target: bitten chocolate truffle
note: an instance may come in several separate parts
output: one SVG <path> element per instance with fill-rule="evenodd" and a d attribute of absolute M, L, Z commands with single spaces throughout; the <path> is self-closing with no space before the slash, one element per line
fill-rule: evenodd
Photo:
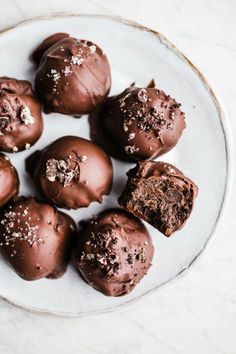
<path fill-rule="evenodd" d="M 143 277 L 147 272 L 151 264 L 154 249 L 148 232 L 142 222 L 124 211 L 120 210 L 110 210 L 100 214 L 99 216 L 91 220 L 79 234 L 75 255 L 76 264 L 77 268 L 86 282 L 97 290 L 108 296 L 120 296 L 129 293 Z"/>
<path fill-rule="evenodd" d="M 91 129 L 91 138 L 100 145 L 114 157 L 125 160 L 140 160 L 151 159 L 161 155 L 172 149 L 177 143 L 185 127 L 185 115 L 180 109 L 180 104 L 174 99 L 167 95 L 162 91 L 150 86 L 145 88 L 130 87 L 120 94 L 107 99 L 97 112 L 90 117 Z"/>
<path fill-rule="evenodd" d="M 7 203 L 18 193 L 19 189 L 19 180 L 17 171 L 11 163 L 8 157 L 0 153 L 0 207 L 4 206 Z"/>
<path fill-rule="evenodd" d="M 21 198 L 16 202 L 9 205 L 2 213 L 0 227 L 0 253 L 13 270 L 22 278 L 26 280 L 36 280 L 44 277 L 53 278 L 58 278 L 62 276 L 66 270 L 70 255 L 72 239 L 75 232 L 75 225 L 72 219 L 65 214 L 58 211 L 51 206 L 37 201 L 32 198 Z"/>
<path fill-rule="evenodd" d="M 41 114 L 41 106 L 32 89 L 31 84 L 27 81 L 19 80 L 12 78 L 4 77 L 0 77 L 0 150 L 8 152 L 16 152 L 30 148 L 41 136 L 43 128 L 43 122 Z"/>
<path fill-rule="evenodd" d="M 127 174 L 128 180 L 125 188 L 118 201 L 122 207 L 134 215 L 144 220 L 156 228 L 167 237 L 171 236 L 173 232 L 179 230 L 183 227 L 191 213 L 198 190 L 197 186 L 179 170 L 171 164 L 162 162 L 148 161 L 144 161 L 138 163 L 134 169 L 129 170 Z"/>
<path fill-rule="evenodd" d="M 58 139 L 51 144 L 42 152 L 33 174 L 33 178 L 41 193 L 48 201 L 60 207 L 70 209 L 75 209 L 88 206 L 93 201 L 101 202 L 103 194 L 109 194 L 112 183 L 112 177 L 113 173 L 111 160 L 102 149 L 93 143 L 83 138 L 72 136 L 67 136 Z"/>
<path fill-rule="evenodd" d="M 73 38 L 64 33 L 57 33 L 45 39 L 33 54 L 33 59 L 38 67 L 36 72 L 35 83 L 35 88 L 43 103 L 46 112 L 56 112 L 76 116 L 88 113 L 95 109 L 98 104 L 102 102 L 109 92 L 111 84 L 111 77 L 109 64 L 106 56 L 102 50 L 96 45 L 90 41 Z"/>

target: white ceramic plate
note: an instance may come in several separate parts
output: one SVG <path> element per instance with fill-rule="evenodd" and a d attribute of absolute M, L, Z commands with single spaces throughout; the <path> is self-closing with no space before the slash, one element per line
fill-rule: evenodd
<path fill-rule="evenodd" d="M 118 93 L 135 81 L 139 86 L 144 86 L 154 77 L 158 86 L 182 103 L 186 118 L 187 127 L 177 147 L 160 159 L 174 164 L 199 185 L 199 193 L 194 210 L 185 228 L 168 239 L 153 228 L 147 225 L 153 239 L 155 250 L 153 265 L 147 275 L 131 294 L 123 297 L 113 298 L 106 297 L 88 286 L 70 265 L 65 276 L 58 280 L 43 279 L 35 282 L 26 282 L 13 273 L 0 258 L 0 293 L 2 297 L 19 306 L 32 310 L 70 316 L 101 312 L 129 303 L 168 282 L 189 267 L 202 251 L 215 228 L 220 214 L 225 196 L 229 169 L 228 143 L 226 138 L 224 117 L 215 96 L 198 70 L 171 44 L 161 35 L 139 25 L 116 18 L 85 15 L 87 16 L 66 16 L 46 18 L 26 22 L 1 34 L 0 39 L 0 76 L 6 75 L 33 82 L 34 68 L 28 57 L 33 49 L 47 36 L 56 32 L 67 32 L 76 37 L 94 41 L 105 51 L 111 64 L 113 84 L 111 94 Z M 42 138 L 30 151 L 18 153 L 10 156 L 19 173 L 21 182 L 20 192 L 25 195 L 35 195 L 36 191 L 24 168 L 24 159 L 35 150 L 40 149 L 58 137 L 71 134 L 89 138 L 89 128 L 86 116 L 78 119 L 57 114 L 44 115 L 45 128 Z M 94 203 L 88 208 L 70 212 L 77 222 L 110 207 L 117 206 L 117 197 L 122 190 L 126 180 L 125 172 L 134 165 L 113 160 L 115 178 L 111 196 L 105 197 L 102 204 Z"/>

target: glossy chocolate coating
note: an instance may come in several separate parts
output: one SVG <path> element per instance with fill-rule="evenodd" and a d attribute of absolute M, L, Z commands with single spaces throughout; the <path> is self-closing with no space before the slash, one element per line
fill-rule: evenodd
<path fill-rule="evenodd" d="M 84 280 L 97 290 L 108 296 L 120 296 L 129 293 L 143 277 L 147 272 L 151 264 L 154 249 L 148 232 L 142 222 L 124 211 L 118 210 L 109 210 L 102 213 L 96 218 L 92 219 L 78 235 L 78 242 L 75 254 L 76 265 Z"/>
<path fill-rule="evenodd" d="M 134 215 L 146 221 L 156 228 L 166 236 L 171 236 L 173 232 L 179 230 L 183 227 L 191 213 L 193 208 L 194 202 L 198 192 L 198 188 L 193 181 L 188 178 L 180 171 L 172 165 L 164 162 L 146 161 L 138 163 L 136 167 L 127 172 L 128 180 L 125 188 L 118 201 L 122 207 Z"/>
<path fill-rule="evenodd" d="M 142 160 L 154 158 L 167 152 L 173 148 L 177 143 L 185 126 L 185 118 L 184 114 L 180 109 L 180 104 L 164 92 L 153 87 L 154 81 L 146 88 L 130 87 L 119 95 L 108 98 L 102 106 L 90 117 L 91 129 L 91 138 L 100 145 L 114 157 L 124 160 Z"/>
<path fill-rule="evenodd" d="M 33 59 L 38 66 L 35 79 L 35 87 L 36 91 L 43 101 L 46 112 L 55 112 L 77 116 L 82 114 L 86 114 L 95 109 L 98 104 L 102 102 L 109 92 L 111 83 L 110 67 L 106 56 L 100 48 L 92 42 L 84 40 L 79 40 L 64 33 L 57 33 L 45 39 L 32 55 Z"/>
<path fill-rule="evenodd" d="M 4 206 L 7 203 L 18 193 L 19 189 L 19 180 L 17 171 L 11 163 L 8 157 L 3 154 L 0 153 L 0 207 Z"/>
<path fill-rule="evenodd" d="M 75 225 L 72 219 L 65 214 L 58 211 L 50 205 L 38 202 L 32 198 L 20 198 L 17 202 L 10 204 L 2 213 L 0 227 L 0 252 L 6 261 L 20 277 L 26 280 L 36 280 L 44 277 L 53 278 L 57 278 L 63 275 L 66 270 L 67 264 L 69 260 L 72 241 L 75 231 Z"/>
<path fill-rule="evenodd" d="M 43 128 L 43 122 L 41 114 L 41 106 L 32 89 L 31 85 L 28 81 L 18 80 L 6 77 L 0 77 L 0 150 L 8 152 L 15 152 L 28 149 L 40 138 Z"/>
<path fill-rule="evenodd" d="M 109 194 L 112 183 L 112 165 L 110 159 L 100 147 L 85 139 L 73 136 L 67 136 L 58 139 L 43 150 L 34 170 L 33 178 L 41 194 L 50 202 L 60 207 L 68 209 L 75 209 L 88 206 L 93 201 L 101 202 L 103 194 Z"/>

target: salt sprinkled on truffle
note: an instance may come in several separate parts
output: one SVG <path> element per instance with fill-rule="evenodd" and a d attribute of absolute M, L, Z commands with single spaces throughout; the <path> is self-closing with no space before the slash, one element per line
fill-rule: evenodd
<path fill-rule="evenodd" d="M 37 231 L 39 227 L 38 225 L 34 226 L 30 225 L 27 221 L 24 222 L 25 226 L 24 227 L 16 226 L 13 221 L 15 221 L 16 213 L 12 211 L 7 211 L 6 213 L 5 211 L 3 218 L 1 222 L 5 227 L 5 231 L 3 235 L 4 236 L 4 240 L 0 245 L 1 246 L 5 245 L 9 245 L 10 243 L 15 241 L 17 239 L 20 241 L 27 241 L 32 247 L 35 242 L 42 242 L 42 239 L 37 237 Z M 28 211 L 26 209 L 21 213 L 17 213 L 20 215 L 24 216 L 24 217 L 28 215 Z M 10 231 L 14 228 L 14 232 Z"/>
<path fill-rule="evenodd" d="M 96 52 L 96 46 L 94 45 L 92 45 L 88 48 L 90 48 L 90 51 L 92 54 Z"/>
<path fill-rule="evenodd" d="M 13 152 L 18 152 L 18 150 L 19 150 L 17 146 L 14 146 L 12 149 Z"/>
<path fill-rule="evenodd" d="M 50 73 L 46 75 L 48 76 L 46 77 L 52 77 L 53 80 L 56 84 L 57 82 L 60 78 L 61 76 L 59 72 L 58 73 L 56 69 L 51 69 Z"/>
<path fill-rule="evenodd" d="M 83 155 L 79 157 L 79 159 L 81 162 L 85 162 L 87 160 L 87 156 L 85 155 Z"/>
<path fill-rule="evenodd" d="M 85 61 L 84 60 L 83 58 L 79 58 L 76 56 L 72 56 L 71 59 L 71 64 L 78 65 L 78 66 L 83 65 L 81 64 Z"/>
<path fill-rule="evenodd" d="M 63 73 L 66 75 L 64 76 L 67 76 L 71 74 L 72 72 L 71 68 L 69 67 L 71 66 L 65 66 Z"/>
<path fill-rule="evenodd" d="M 131 145 L 127 145 L 126 147 L 125 145 L 125 151 L 130 154 L 133 154 L 139 150 L 140 149 L 136 147 Z"/>
<path fill-rule="evenodd" d="M 79 177 L 79 173 L 78 166 L 76 166 L 73 170 L 70 165 L 69 159 L 65 160 L 63 160 L 49 159 L 46 163 L 46 177 L 50 182 L 54 182 L 57 180 L 61 183 L 62 183 L 64 187 L 68 187 L 74 179 L 75 182 Z"/>
<path fill-rule="evenodd" d="M 137 94 L 138 100 L 143 103 L 146 103 L 148 99 L 148 94 L 146 90 L 144 89 L 140 89 Z"/>
<path fill-rule="evenodd" d="M 32 116 L 30 111 L 28 107 L 26 105 L 25 107 L 21 109 L 20 116 L 20 118 L 25 125 L 30 125 L 34 124 L 35 120 L 33 116 Z"/>
<path fill-rule="evenodd" d="M 135 133 L 133 132 L 132 131 L 129 135 L 128 139 L 131 140 L 133 140 L 135 137 Z"/>

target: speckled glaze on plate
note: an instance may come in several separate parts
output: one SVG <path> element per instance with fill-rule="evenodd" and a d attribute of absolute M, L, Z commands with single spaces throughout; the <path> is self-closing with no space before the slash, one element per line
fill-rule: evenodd
<path fill-rule="evenodd" d="M 162 89 L 182 103 L 186 118 L 187 127 L 177 146 L 170 152 L 159 159 L 174 164 L 199 185 L 199 193 L 194 210 L 185 227 L 168 239 L 151 227 L 147 225 L 155 247 L 155 254 L 152 267 L 139 285 L 127 296 L 116 298 L 109 298 L 97 292 L 82 281 L 71 265 L 63 278 L 54 281 L 45 279 L 34 282 L 27 282 L 17 277 L 0 258 L 0 296 L 15 305 L 28 310 L 64 316 L 80 316 L 106 312 L 131 303 L 158 288 L 179 275 L 191 265 L 205 248 L 207 242 L 215 229 L 223 210 L 230 179 L 230 140 L 224 115 L 217 99 L 202 75 L 183 54 L 162 35 L 135 23 L 114 17 L 90 15 L 63 15 L 35 19 L 3 31 L 0 36 L 0 74 L 28 80 L 33 82 L 34 68 L 29 59 L 30 54 L 43 38 L 55 32 L 67 32 L 76 37 L 94 41 L 105 51 L 111 64 L 112 76 L 112 94 L 118 93 L 135 81 L 137 85 L 144 86 L 154 77 L 158 88 Z M 54 114 L 44 115 L 45 130 L 42 137 L 35 146 L 28 151 L 9 156 L 18 170 L 21 182 L 20 192 L 25 195 L 36 195 L 36 191 L 24 168 L 24 159 L 34 151 L 42 148 L 58 137 L 71 134 L 89 138 L 89 128 L 86 115 L 80 119 Z M 123 189 L 126 179 L 125 172 L 134 165 L 113 160 L 114 172 L 114 183 L 111 195 L 104 198 L 102 204 L 93 203 L 87 208 L 69 212 L 76 222 L 108 208 L 117 206 L 117 197 Z"/>

